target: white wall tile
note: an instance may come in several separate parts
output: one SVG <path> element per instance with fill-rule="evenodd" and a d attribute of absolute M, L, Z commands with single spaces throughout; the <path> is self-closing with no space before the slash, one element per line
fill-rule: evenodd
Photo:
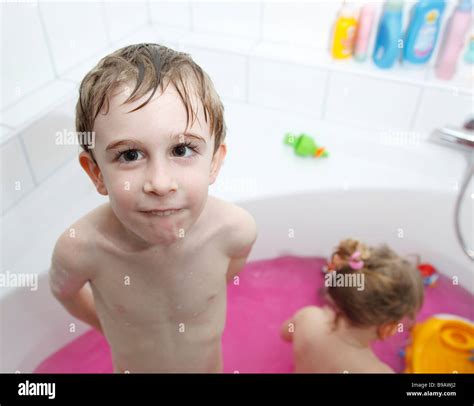
<path fill-rule="evenodd" d="M 179 47 L 179 41 L 188 36 L 190 32 L 188 28 L 172 27 L 163 25 L 158 23 L 151 26 L 156 35 L 156 39 L 155 42 L 176 49 Z"/>
<path fill-rule="evenodd" d="M 291 2 L 264 2 L 263 13 L 263 39 L 268 40 L 285 42 L 302 46 L 311 46 L 321 49 L 329 49 L 329 45 L 332 34 L 332 29 L 337 17 L 337 14 L 343 1 L 337 0 L 335 1 L 325 1 L 308 3 L 299 1 Z"/>
<path fill-rule="evenodd" d="M 415 124 L 416 130 L 429 135 L 434 129 L 445 126 L 450 126 L 461 127 L 470 117 L 474 118 L 474 96 L 472 95 L 427 88 L 423 92 L 421 102 Z"/>
<path fill-rule="evenodd" d="M 144 26 L 148 24 L 148 4 L 144 1 L 131 2 L 115 1 L 106 1 L 104 5 L 105 9 L 104 12 L 110 41 L 116 41 Z"/>
<path fill-rule="evenodd" d="M 146 26 L 142 28 L 119 39 L 119 40 L 112 42 L 111 47 L 110 46 L 112 52 L 121 48 L 129 45 L 147 42 L 153 43 L 157 42 L 157 33 L 150 26 Z M 110 50 L 106 50 L 101 57 L 97 58 L 97 62 L 104 56 L 108 54 Z"/>
<path fill-rule="evenodd" d="M 24 195 L 34 188 L 34 182 L 18 138 L 13 138 L 0 147 L 0 153 L 2 166 L 1 175 L 2 190 L 1 207 L 2 213 L 8 209 Z"/>
<path fill-rule="evenodd" d="M 192 26 L 195 31 L 211 32 L 232 34 L 254 38 L 259 38 L 260 32 L 261 4 L 257 2 L 192 2 Z"/>
<path fill-rule="evenodd" d="M 258 43 L 252 50 L 251 55 L 257 57 L 290 63 L 322 67 L 327 68 L 334 64 L 334 61 L 326 50 L 322 50 L 312 47 L 291 45 L 287 43 L 275 42 L 266 40 Z"/>
<path fill-rule="evenodd" d="M 241 55 L 229 53 L 212 51 L 196 47 L 185 47 L 182 51 L 189 53 L 192 57 L 206 72 L 210 77 L 217 91 L 220 96 L 243 101 L 246 99 L 246 57 Z"/>
<path fill-rule="evenodd" d="M 50 112 L 21 132 L 21 136 L 36 180 L 40 182 L 57 169 L 65 162 L 71 159 L 77 155 L 79 150 L 79 146 L 68 144 L 71 139 L 76 140 L 75 133 L 75 122 L 74 124 L 76 98 L 72 98 Z"/>
<path fill-rule="evenodd" d="M 107 201 L 108 197 L 102 196 L 97 193 L 92 183 L 76 159 L 67 164 L 39 185 L 13 207 L 2 218 L 2 233 L 10 238 L 2 240 L 3 253 L 2 258 L 2 267 L 24 273 L 33 266 L 39 272 L 48 269 L 53 248 L 58 236 L 75 221 L 93 208 Z"/>
<path fill-rule="evenodd" d="M 152 23 L 164 24 L 189 29 L 191 28 L 191 7 L 189 1 L 159 1 L 151 0 L 149 4 Z"/>
<path fill-rule="evenodd" d="M 180 49 L 184 49 L 192 47 L 206 48 L 213 51 L 222 51 L 228 53 L 239 53 L 247 56 L 251 50 L 255 47 L 258 41 L 256 39 L 226 34 L 221 34 L 218 36 L 212 33 L 194 32 L 189 32 L 187 36 L 183 37 L 179 42 Z"/>
<path fill-rule="evenodd" d="M 2 142 L 10 137 L 12 133 L 12 129 L 7 127 L 3 125 L 0 125 L 0 139 Z"/>
<path fill-rule="evenodd" d="M 32 121 L 36 120 L 48 111 L 58 103 L 65 97 L 73 92 L 75 85 L 69 82 L 60 80 L 53 80 L 48 84 L 36 90 L 23 98 L 18 102 L 11 106 L 1 111 L 1 119 L 2 123 L 12 128 L 17 129 L 22 127 Z"/>
<path fill-rule="evenodd" d="M 154 26 L 147 26 L 120 39 L 110 44 L 112 45 L 99 54 L 85 60 L 69 71 L 60 77 L 62 78 L 70 80 L 78 84 L 81 82 L 84 77 L 99 61 L 103 57 L 123 47 L 128 45 L 147 42 L 150 43 L 157 43 L 176 49 L 178 48 L 178 41 L 182 38 L 188 35 L 189 31 L 181 28 L 167 27 L 152 25 Z"/>
<path fill-rule="evenodd" d="M 119 48 L 119 45 L 115 48 L 110 47 L 104 50 L 101 55 L 95 55 L 82 61 L 76 65 L 73 69 L 68 70 L 63 74 L 60 77 L 61 80 L 74 82 L 77 88 L 78 93 L 79 86 L 82 80 L 85 76 L 99 61 L 103 57 Z"/>
<path fill-rule="evenodd" d="M 328 74 L 326 70 L 285 63 L 271 61 L 265 59 L 251 58 L 249 69 L 249 102 L 270 107 L 280 108 L 288 111 L 309 114 L 319 118 L 321 116 L 323 103 L 326 93 L 326 86 Z"/>
<path fill-rule="evenodd" d="M 109 45 L 104 17 L 104 4 L 97 2 L 86 2 L 82 3 L 74 2 L 63 3 L 55 2 L 39 2 L 39 6 L 46 28 L 48 39 L 50 44 L 58 74 L 62 74 L 69 69 L 74 67 L 83 60 L 101 51 Z"/>
<path fill-rule="evenodd" d="M 36 4 L 20 3 L 0 4 L 2 16 L 2 33 L 3 37 L 1 51 L 2 88 L 1 93 L 1 109 L 6 107 L 16 102 L 32 91 L 40 87 L 55 77 L 42 28 Z"/>
<path fill-rule="evenodd" d="M 360 75 L 345 73 L 333 72 L 330 77 L 329 84 L 329 90 L 325 115 L 326 119 L 354 124 L 367 128 L 378 128 L 386 130 L 397 129 L 409 129 L 415 110 L 420 91 L 420 87 L 386 80 L 376 79 Z"/>

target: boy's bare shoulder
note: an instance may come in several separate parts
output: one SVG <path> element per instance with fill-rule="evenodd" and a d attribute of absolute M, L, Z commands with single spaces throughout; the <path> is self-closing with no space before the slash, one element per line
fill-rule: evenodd
<path fill-rule="evenodd" d="M 59 268 L 78 269 L 90 268 L 90 262 L 95 248 L 97 244 L 97 221 L 101 213 L 104 209 L 103 205 L 94 209 L 76 221 L 70 226 L 62 232 L 55 244 L 52 257 L 52 265 Z"/>
<path fill-rule="evenodd" d="M 208 196 L 209 212 L 212 219 L 217 228 L 217 234 L 226 244 L 226 250 L 231 257 L 245 256 L 246 252 L 252 245 L 255 241 L 257 236 L 257 227 L 253 216 L 246 210 L 234 204 L 215 197 Z"/>

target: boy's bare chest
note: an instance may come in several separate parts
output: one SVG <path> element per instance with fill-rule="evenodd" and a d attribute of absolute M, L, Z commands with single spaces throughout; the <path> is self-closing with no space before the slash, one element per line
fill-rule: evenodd
<path fill-rule="evenodd" d="M 97 310 L 112 321 L 129 323 L 137 326 L 184 322 L 212 315 L 217 306 L 225 308 L 226 275 L 229 259 L 210 244 L 196 249 L 188 249 L 174 255 L 166 256 L 150 253 L 145 256 L 122 256 L 104 255 L 99 265 L 96 279 L 91 282 L 95 295 Z"/>

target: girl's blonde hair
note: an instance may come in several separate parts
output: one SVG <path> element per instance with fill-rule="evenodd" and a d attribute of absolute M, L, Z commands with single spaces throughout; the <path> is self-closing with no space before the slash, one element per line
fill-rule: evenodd
<path fill-rule="evenodd" d="M 411 262 L 399 256 L 385 244 L 374 249 L 356 240 L 346 239 L 337 246 L 333 254 L 338 256 L 342 264 L 331 272 L 342 273 L 362 273 L 364 278 L 364 288 L 360 290 L 345 286 L 330 286 L 326 288 L 326 292 L 339 315 L 343 315 L 351 324 L 362 327 L 379 326 L 389 322 L 398 322 L 407 316 L 413 320 L 423 303 L 424 293 L 423 282 L 419 271 Z M 363 261 L 363 265 L 360 269 L 356 269 L 351 265 L 354 258 L 353 254 L 358 252 L 358 261 Z"/>
<path fill-rule="evenodd" d="M 211 136 L 215 135 L 214 148 L 214 153 L 226 137 L 226 127 L 224 119 L 224 108 L 210 78 L 199 65 L 195 63 L 189 54 L 179 52 L 161 45 L 152 43 L 143 43 L 124 47 L 102 58 L 98 63 L 82 80 L 79 91 L 79 97 L 76 107 L 76 130 L 79 134 L 92 133 L 95 119 L 104 106 L 107 114 L 109 107 L 109 99 L 115 87 L 135 82 L 135 88 L 128 98 L 124 103 L 133 102 L 153 90 L 149 98 L 139 106 L 130 112 L 140 109 L 150 101 L 159 86 L 162 93 L 170 83 L 174 85 L 186 108 L 187 116 L 187 129 L 190 121 L 190 116 L 193 117 L 191 127 L 197 116 L 191 100 L 193 90 L 202 103 L 206 122 L 210 124 Z M 83 137 L 79 137 L 79 141 L 84 150 L 90 152 L 89 145 L 83 142 Z"/>

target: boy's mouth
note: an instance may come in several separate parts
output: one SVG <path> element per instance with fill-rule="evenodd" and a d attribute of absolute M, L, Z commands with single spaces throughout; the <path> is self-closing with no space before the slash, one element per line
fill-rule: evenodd
<path fill-rule="evenodd" d="M 179 213 L 183 209 L 168 209 L 166 210 L 156 210 L 140 211 L 143 213 L 150 216 L 166 217 L 169 216 Z"/>

